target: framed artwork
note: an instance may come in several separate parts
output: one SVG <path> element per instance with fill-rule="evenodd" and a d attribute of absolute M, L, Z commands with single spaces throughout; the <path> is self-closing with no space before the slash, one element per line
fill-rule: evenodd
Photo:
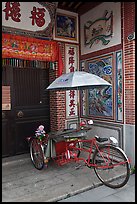
<path fill-rule="evenodd" d="M 85 71 L 85 61 L 80 61 L 80 71 Z"/>
<path fill-rule="evenodd" d="M 80 111 L 81 117 L 86 116 L 87 112 L 86 109 L 87 111 L 87 90 L 80 90 L 80 105 L 81 103 L 80 107 L 81 107 Z M 80 62 L 80 71 L 85 71 L 85 65 L 86 67 L 85 63 L 85 62 L 86 61 L 82 60 Z"/>
<path fill-rule="evenodd" d="M 83 55 L 94 52 L 102 50 L 116 45 L 121 44 L 121 2 L 117 2 L 117 4 L 114 2 L 102 2 L 102 3 L 88 11 L 80 17 L 80 25 L 81 51 L 81 55 Z"/>
<path fill-rule="evenodd" d="M 88 97 L 87 95 L 88 101 L 88 115 L 91 116 L 98 118 L 107 118 L 114 119 L 113 106 L 114 108 L 113 96 L 113 54 L 111 54 L 107 56 L 103 56 L 89 61 L 87 63 L 88 72 L 89 72 L 98 76 L 104 79 L 110 83 L 112 84 L 112 86 L 108 87 L 100 88 L 99 87 L 91 89 L 88 90 Z"/>
<path fill-rule="evenodd" d="M 118 51 L 117 53 L 116 51 L 116 115 L 117 121 L 122 121 L 123 119 L 123 85 L 122 80 L 123 82 L 122 67 L 122 51 Z"/>
<path fill-rule="evenodd" d="M 55 21 L 54 38 L 55 40 L 71 42 L 77 42 L 78 44 L 78 17 L 77 13 L 70 12 L 59 9 L 57 9 L 56 17 Z"/>
<path fill-rule="evenodd" d="M 87 90 L 80 90 L 80 100 L 81 106 L 80 104 L 81 110 L 80 111 L 81 117 L 88 115 L 87 114 Z"/>

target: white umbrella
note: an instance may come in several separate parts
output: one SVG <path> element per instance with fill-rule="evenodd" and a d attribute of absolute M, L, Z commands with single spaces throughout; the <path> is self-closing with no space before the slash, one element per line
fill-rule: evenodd
<path fill-rule="evenodd" d="M 74 71 L 76 72 L 72 72 L 65 74 L 62 75 L 53 81 L 47 88 L 48 90 L 53 89 L 60 90 L 62 89 L 69 90 L 76 89 L 74 90 L 82 89 L 93 88 L 99 86 L 110 86 L 111 84 L 105 80 L 96 75 L 82 71 Z"/>
<path fill-rule="evenodd" d="M 74 71 L 76 72 L 72 72 L 64 74 L 54 80 L 46 89 L 49 90 L 80 90 L 93 88 L 98 87 L 111 86 L 111 84 L 105 80 L 98 76 L 93 74 L 82 71 Z M 77 101 L 78 113 L 78 126 L 79 124 L 79 104 Z"/>

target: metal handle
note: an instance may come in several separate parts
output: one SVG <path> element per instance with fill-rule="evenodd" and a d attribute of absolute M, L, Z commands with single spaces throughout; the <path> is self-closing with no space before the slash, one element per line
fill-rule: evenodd
<path fill-rule="evenodd" d="M 21 118 L 25 115 L 24 114 L 22 111 L 19 111 L 17 114 L 18 117 Z"/>

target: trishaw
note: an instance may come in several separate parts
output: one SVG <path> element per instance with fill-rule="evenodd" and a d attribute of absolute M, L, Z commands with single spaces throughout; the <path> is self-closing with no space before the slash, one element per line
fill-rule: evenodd
<path fill-rule="evenodd" d="M 86 166 L 90 168 L 93 168 L 97 176 L 101 181 L 105 185 L 112 188 L 119 188 L 125 185 L 128 181 L 130 174 L 130 163 L 128 158 L 124 152 L 117 144 L 118 144 L 117 140 L 113 137 L 100 137 L 96 135 L 92 136 L 91 125 L 92 127 L 92 121 L 87 119 L 83 126 L 80 125 L 79 110 L 79 102 L 77 102 L 78 108 L 78 127 L 75 129 L 66 129 L 61 131 L 53 132 L 46 134 L 42 125 L 38 129 L 33 137 L 29 137 L 28 139 L 30 146 L 30 153 L 31 159 L 35 167 L 40 170 L 45 166 L 47 167 L 50 159 L 56 162 L 59 166 L 71 162 L 78 162 L 83 161 Z M 111 84 L 99 77 L 93 74 L 87 73 L 83 71 L 75 71 L 75 72 L 64 74 L 57 78 L 46 90 L 80 90 L 89 88 L 98 87 L 111 86 Z M 85 153 L 86 157 L 82 155 Z M 93 137 L 88 137 L 87 135 L 91 136 Z"/>
<path fill-rule="evenodd" d="M 87 138 L 87 132 L 91 130 L 90 125 L 86 125 L 80 129 L 74 129 L 54 132 L 49 134 L 43 133 L 38 133 L 40 134 L 35 133 L 34 137 L 29 137 L 28 139 L 30 146 L 30 154 L 31 160 L 36 169 L 41 170 L 44 166 L 48 168 L 49 161 L 51 159 L 59 166 L 65 165 L 70 162 L 76 162 L 83 161 L 88 168 L 94 167 L 93 168 L 97 176 L 101 181 L 105 185 L 112 188 L 119 188 L 124 186 L 128 181 L 130 174 L 130 164 L 129 160 L 124 152 L 121 148 L 117 146 L 117 140 L 113 137 L 105 138 L 97 136 L 97 135 L 92 138 Z M 87 157 L 83 156 L 83 152 L 87 153 Z M 42 128 L 42 126 L 39 127 Z"/>

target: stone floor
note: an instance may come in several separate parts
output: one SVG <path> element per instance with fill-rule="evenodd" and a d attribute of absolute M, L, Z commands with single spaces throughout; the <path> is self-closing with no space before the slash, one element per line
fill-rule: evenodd
<path fill-rule="evenodd" d="M 14 157 L 6 158 L 2 160 L 2 202 L 55 202 L 60 201 L 69 197 L 70 202 L 75 202 L 75 199 L 78 200 L 86 199 L 88 201 L 96 197 L 102 201 L 108 198 L 111 202 L 111 192 L 115 198 L 115 192 L 118 193 L 120 191 L 110 191 L 113 190 L 103 185 L 99 180 L 95 174 L 94 170 L 89 168 L 85 166 L 83 162 L 77 163 L 75 162 L 66 164 L 62 166 L 58 166 L 52 161 L 49 162 L 48 168 L 45 167 L 41 170 L 37 170 L 33 165 L 28 154 L 16 156 Z M 127 187 L 127 190 L 124 192 L 123 190 L 123 195 L 129 192 Z M 132 194 L 134 198 L 134 188 Z M 77 199 L 76 194 L 80 196 Z M 97 196 L 93 196 L 95 192 Z M 63 201 L 68 202 L 67 199 Z M 131 189 L 135 187 L 133 185 Z M 85 192 L 87 194 L 82 194 Z"/>

